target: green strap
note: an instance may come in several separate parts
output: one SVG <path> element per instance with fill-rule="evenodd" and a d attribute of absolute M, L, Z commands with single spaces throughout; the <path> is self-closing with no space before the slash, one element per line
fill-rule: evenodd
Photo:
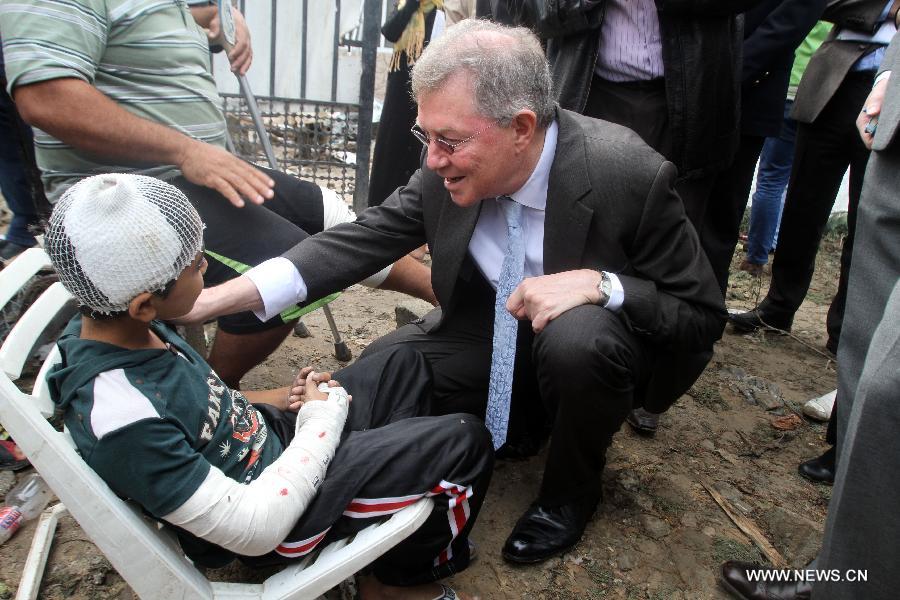
<path fill-rule="evenodd" d="M 279 315 L 283 322 L 287 322 L 298 319 L 309 313 L 314 311 L 322 307 L 331 302 L 340 296 L 340 292 L 336 292 L 306 305 L 301 307 L 293 306 L 280 313 Z M 250 270 L 251 266 L 239 262 L 214 252 L 208 249 L 203 250 L 207 256 L 216 260 L 239 274 L 243 274 Z"/>

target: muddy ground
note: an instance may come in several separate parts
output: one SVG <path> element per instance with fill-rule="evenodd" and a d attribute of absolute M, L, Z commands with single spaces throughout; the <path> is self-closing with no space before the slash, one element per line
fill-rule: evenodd
<path fill-rule="evenodd" d="M 802 419 L 795 430 L 781 431 L 772 426 L 777 418 L 798 413 L 804 401 L 835 388 L 835 364 L 824 350 L 824 318 L 838 278 L 838 244 L 831 240 L 820 254 L 814 284 L 795 322 L 793 338 L 765 332 L 742 337 L 726 331 L 713 360 L 695 386 L 665 415 L 655 439 L 638 438 L 626 425 L 614 439 L 603 483 L 605 498 L 579 545 L 570 553 L 537 566 L 521 568 L 508 565 L 500 558 L 500 549 L 513 524 L 537 492 L 545 455 L 523 462 L 500 462 L 473 537 L 481 555 L 468 571 L 453 578 L 451 584 L 489 600 L 521 598 L 652 599 L 725 598 L 716 581 L 718 564 L 727 559 L 761 559 L 758 551 L 715 502 L 704 486 L 717 490 L 737 513 L 756 525 L 791 565 L 803 565 L 818 548 L 831 488 L 810 483 L 797 475 L 796 464 L 823 451 L 824 425 Z M 73 520 L 63 520 L 54 540 L 41 591 L 41 598 L 78 600 L 135 597 L 128 587 Z M 355 357 L 371 341 L 395 327 L 395 307 L 410 300 L 395 293 L 368 290 L 355 286 L 331 305 Z M 275 355 L 245 378 L 245 388 L 285 386 L 299 367 L 310 362 L 324 369 L 341 366 L 332 356 L 328 327 L 320 311 L 305 319 L 313 336 L 307 339 L 291 337 Z M 29 524 L 0 549 L 0 598 L 14 596 L 35 525 Z M 760 285 L 767 290 L 768 274 L 758 281 L 741 272 L 734 273 L 728 301 L 730 308 L 752 308 Z M 234 569 L 214 576 L 228 578 L 253 576 Z M 12 475 L 1 474 L 0 494 L 5 494 Z"/>

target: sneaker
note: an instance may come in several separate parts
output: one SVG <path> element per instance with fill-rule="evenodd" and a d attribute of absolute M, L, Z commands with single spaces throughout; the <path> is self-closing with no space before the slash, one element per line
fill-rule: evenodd
<path fill-rule="evenodd" d="M 0 470 L 18 471 L 27 467 L 31 464 L 12 439 L 5 440 L 0 440 Z"/>
<path fill-rule="evenodd" d="M 828 421 L 834 406 L 836 394 L 836 390 L 832 391 L 805 403 L 802 409 L 803 413 L 810 418 L 817 421 Z"/>

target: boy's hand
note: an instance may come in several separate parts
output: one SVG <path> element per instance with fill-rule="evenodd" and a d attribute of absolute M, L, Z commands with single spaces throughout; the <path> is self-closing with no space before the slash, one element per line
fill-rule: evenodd
<path fill-rule="evenodd" d="M 295 412 L 299 410 L 306 401 L 325 400 L 329 397 L 326 393 L 319 391 L 318 387 L 320 383 L 327 382 L 328 387 L 338 387 L 341 385 L 336 381 L 331 379 L 331 373 L 327 372 L 319 373 L 315 372 L 311 366 L 301 369 L 290 389 L 287 401 L 288 405 L 287 409 Z"/>

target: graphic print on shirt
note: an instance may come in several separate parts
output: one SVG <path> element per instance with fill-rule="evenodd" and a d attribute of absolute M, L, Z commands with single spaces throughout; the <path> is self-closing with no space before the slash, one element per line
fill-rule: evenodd
<path fill-rule="evenodd" d="M 207 376 L 207 385 L 209 390 L 207 410 L 199 437 L 202 441 L 207 442 L 211 441 L 219 423 L 221 412 L 221 407 L 222 397 L 225 391 L 226 387 L 212 370 Z"/>
<path fill-rule="evenodd" d="M 202 442 L 215 444 L 217 456 L 225 461 L 221 466 L 227 473 L 235 467 L 239 469 L 240 476 L 247 482 L 253 479 L 262 450 L 268 437 L 268 431 L 265 421 L 261 419 L 258 412 L 240 391 L 229 389 L 212 370 L 206 376 L 208 395 L 207 405 L 199 437 Z"/>
<path fill-rule="evenodd" d="M 259 452 L 268 437 L 267 430 L 264 421 L 261 425 L 259 414 L 256 410 L 238 390 L 229 390 L 231 397 L 231 412 L 229 416 L 229 420 L 232 430 L 232 438 L 239 441 L 243 444 L 251 444 L 249 450 L 249 457 L 245 466 L 248 471 L 248 478 L 251 476 L 249 472 L 255 464 L 259 458 Z M 243 459 L 247 452 L 246 445 L 238 459 Z"/>

